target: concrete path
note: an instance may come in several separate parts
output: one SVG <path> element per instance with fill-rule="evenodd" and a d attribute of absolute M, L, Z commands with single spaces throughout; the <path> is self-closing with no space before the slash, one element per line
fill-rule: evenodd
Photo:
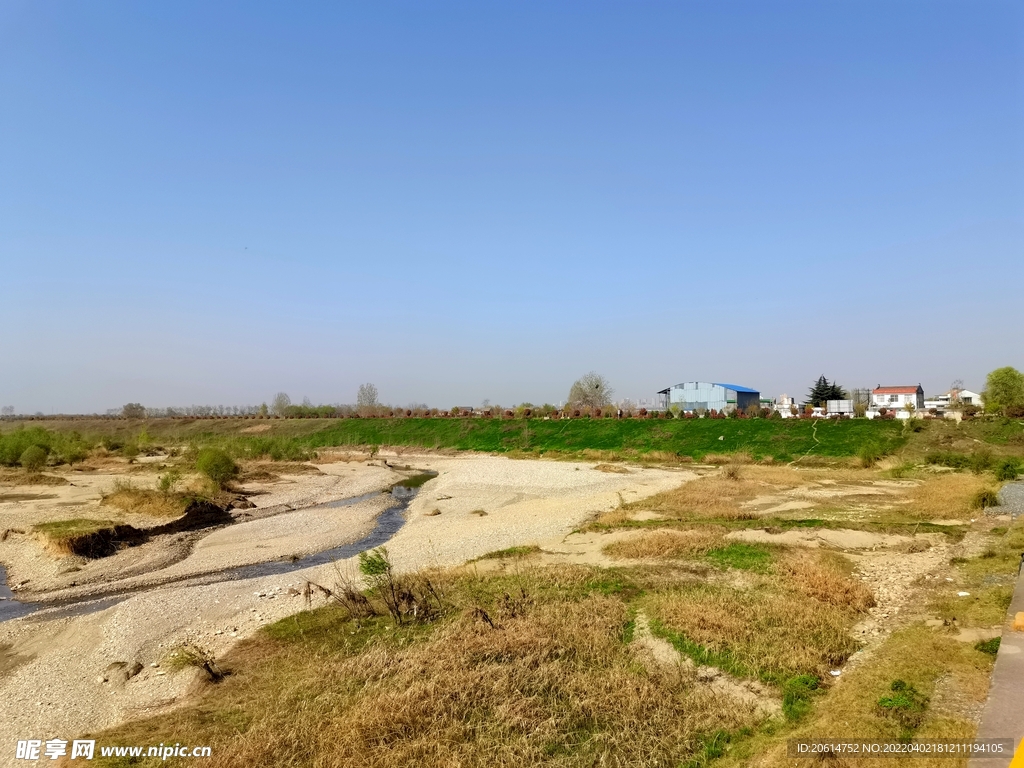
<path fill-rule="evenodd" d="M 1016 749 L 1024 754 L 1024 621 L 1018 622 L 1019 629 L 1014 628 L 1015 620 L 1018 615 L 1024 620 L 1024 572 L 1018 575 L 1013 599 L 1009 608 L 993 673 L 991 687 L 976 739 L 1012 739 Z M 998 758 L 971 758 L 967 768 L 1005 768 L 1010 765 L 1012 755 Z"/>

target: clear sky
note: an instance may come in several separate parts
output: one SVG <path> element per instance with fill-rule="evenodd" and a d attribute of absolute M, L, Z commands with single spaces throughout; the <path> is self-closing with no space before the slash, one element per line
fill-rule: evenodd
<path fill-rule="evenodd" d="M 979 390 L 989 369 L 1024 365 L 1024 6 L 1019 2 L 706 2 L 129 3 L 7 0 L 0 4 L 0 403 L 24 412 L 93 412 L 123 405 L 258 404 L 284 389 L 295 401 L 352 402 L 360 382 L 374 382 L 384 402 L 451 405 L 559 401 L 576 377 L 592 369 L 604 374 L 620 396 L 643 397 L 678 381 L 711 379 L 802 396 L 820 373 L 848 387 L 919 382 L 932 394 L 959 378 Z"/>

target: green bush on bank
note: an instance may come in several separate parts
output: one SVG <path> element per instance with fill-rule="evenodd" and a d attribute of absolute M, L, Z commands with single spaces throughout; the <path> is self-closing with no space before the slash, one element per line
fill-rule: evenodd
<path fill-rule="evenodd" d="M 88 454 L 89 446 L 78 432 L 62 432 L 52 431 L 39 427 L 20 427 L 9 432 L 0 433 L 0 465 L 12 467 L 20 466 L 22 457 L 28 449 L 34 446 L 40 449 L 57 464 L 73 464 L 84 460 Z"/>
<path fill-rule="evenodd" d="M 196 459 L 196 469 L 208 477 L 217 487 L 222 488 L 239 474 L 239 467 L 225 451 L 219 448 L 209 447 L 201 449 Z"/>

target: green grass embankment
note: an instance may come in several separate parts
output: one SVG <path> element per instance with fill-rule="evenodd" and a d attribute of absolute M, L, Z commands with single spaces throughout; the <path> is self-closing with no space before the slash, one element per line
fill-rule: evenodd
<path fill-rule="evenodd" d="M 349 419 L 309 425 L 305 433 L 295 433 L 291 424 L 279 433 L 275 421 L 267 432 L 259 434 L 239 434 L 238 429 L 253 422 L 241 422 L 232 434 L 221 431 L 192 434 L 189 441 L 220 445 L 238 456 L 269 456 L 280 459 L 299 458 L 318 449 L 351 446 L 395 446 L 541 455 L 547 453 L 574 455 L 592 451 L 637 458 L 667 454 L 699 460 L 710 454 L 749 453 L 755 460 L 769 457 L 785 462 L 807 455 L 836 458 L 856 456 L 866 444 L 885 454 L 897 450 L 907 441 L 899 424 L 892 422 L 848 421 L 839 422 L 781 421 L 761 419 L 747 420 L 557 420 L 437 419 L 402 418 L 398 419 Z"/>
<path fill-rule="evenodd" d="M 961 424 L 939 420 L 920 423 L 916 432 L 897 421 L 844 420 L 702 419 L 678 420 L 642 419 L 580 419 L 389 418 L 379 419 L 192 419 L 118 420 L 89 419 L 0 423 L 0 463 L 14 464 L 26 446 L 39 443 L 49 450 L 51 463 L 62 463 L 63 454 L 77 453 L 80 461 L 87 448 L 101 444 L 116 453 L 154 447 L 221 446 L 238 458 L 268 457 L 280 460 L 305 459 L 318 449 L 363 446 L 399 446 L 429 449 L 451 449 L 513 454 L 578 456 L 595 451 L 609 458 L 666 459 L 670 456 L 700 460 L 709 454 L 747 453 L 756 461 L 767 457 L 786 462 L 799 458 L 847 458 L 861 455 L 865 449 L 878 455 L 897 453 L 910 460 L 922 460 L 936 450 L 972 453 L 982 448 L 998 455 L 1024 456 L 1024 424 L 1010 419 L 977 419 Z"/>

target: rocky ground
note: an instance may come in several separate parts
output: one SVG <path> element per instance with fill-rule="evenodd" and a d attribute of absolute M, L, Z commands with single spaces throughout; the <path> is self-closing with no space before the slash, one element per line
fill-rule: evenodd
<path fill-rule="evenodd" d="M 1000 505 L 1006 513 L 1011 515 L 1015 519 L 1022 514 L 1024 514 L 1024 482 L 1017 482 L 1015 483 L 1007 483 L 1001 490 L 999 495 Z"/>

